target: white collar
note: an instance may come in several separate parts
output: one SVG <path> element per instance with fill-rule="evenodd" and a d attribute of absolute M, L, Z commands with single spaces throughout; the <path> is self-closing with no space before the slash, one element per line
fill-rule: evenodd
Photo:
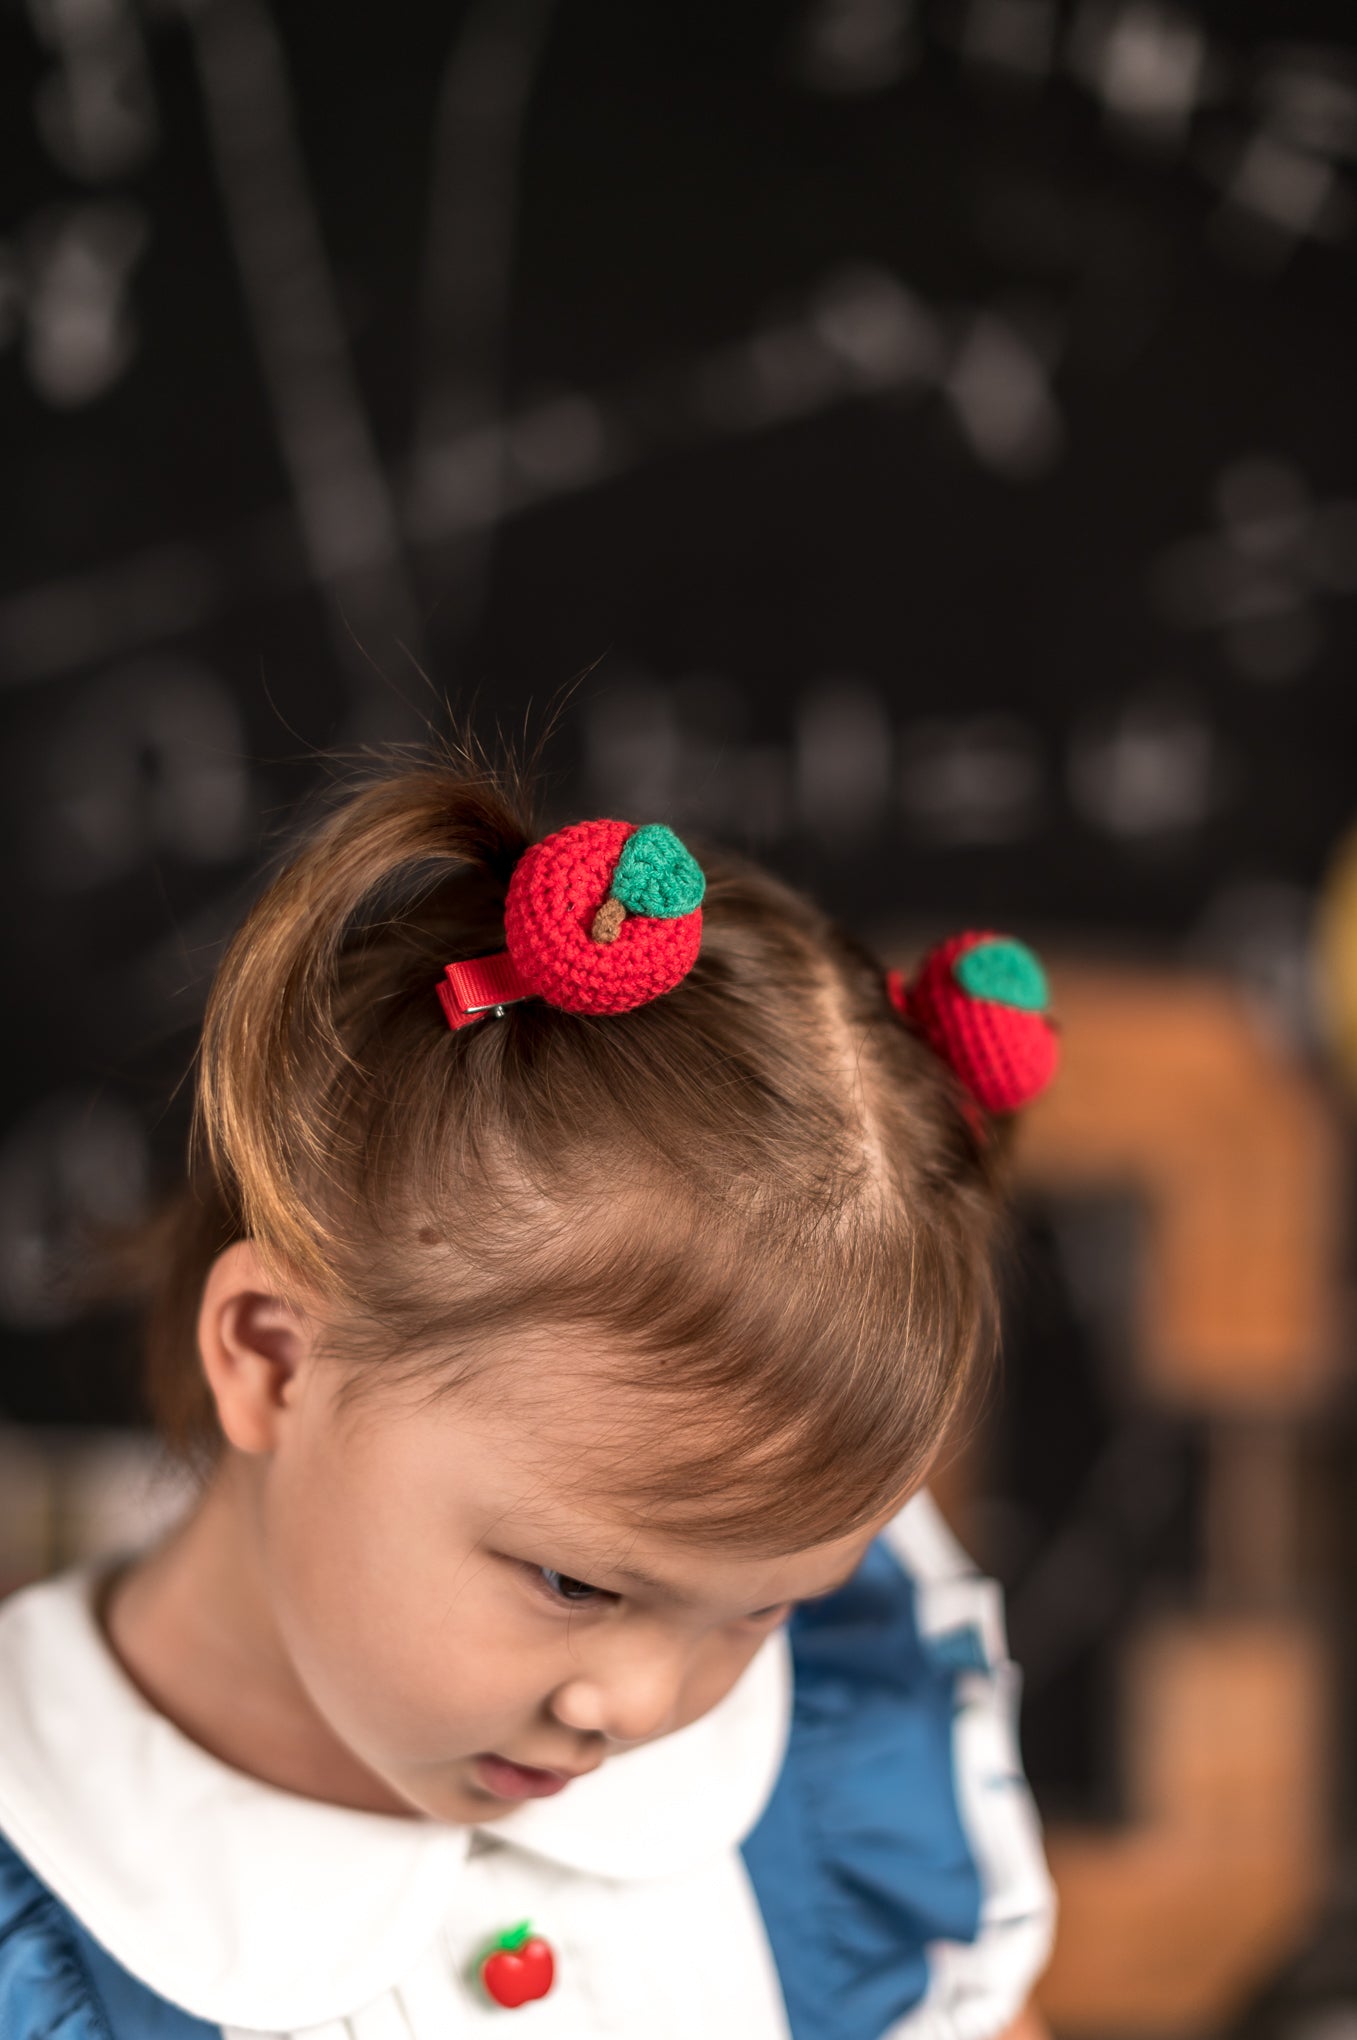
<path fill-rule="evenodd" d="M 194 1743 L 144 1699 L 108 1648 L 93 1609 L 99 1582 L 121 1554 L 85 1563 L 0 1602 L 0 1827 L 34 1871 L 122 1965 L 159 1994 L 211 2023 L 287 2031 L 339 2017 L 390 1988 L 434 1938 L 468 1875 L 473 1828 L 350 1810 L 281 1791 L 230 1767 Z M 484 1835 L 586 1874 L 631 1881 L 688 1871 L 736 1847 L 758 1821 L 782 1765 L 790 1719 L 791 1667 L 785 1633 L 768 1637 L 730 1693 L 704 1717 L 667 1737 L 617 1756 L 555 1798 L 526 1802 L 484 1828 Z"/>

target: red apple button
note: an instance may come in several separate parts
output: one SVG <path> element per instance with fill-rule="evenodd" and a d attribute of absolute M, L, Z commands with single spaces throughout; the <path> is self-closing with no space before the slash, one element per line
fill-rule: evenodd
<path fill-rule="evenodd" d="M 480 1980 L 492 2001 L 507 2008 L 515 2008 L 546 1995 L 552 1986 L 555 1974 L 555 1960 L 550 1944 L 532 1932 L 531 1923 L 525 1920 L 497 1936 L 478 1964 Z"/>

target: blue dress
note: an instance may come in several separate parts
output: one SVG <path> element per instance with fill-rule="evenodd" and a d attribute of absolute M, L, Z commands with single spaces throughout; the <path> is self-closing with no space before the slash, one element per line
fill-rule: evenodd
<path fill-rule="evenodd" d="M 769 2025 L 796 2040 L 928 2040 L 929 2035 L 991 2040 L 1019 2011 L 1050 1950 L 1055 1904 L 1016 1744 L 1017 1673 L 1006 1656 L 998 1591 L 971 1566 L 923 1494 L 870 1547 L 852 1580 L 832 1597 L 798 1608 L 787 1627 L 791 1690 L 771 1790 L 760 1789 L 754 1822 L 734 1837 L 741 1875 L 752 1891 L 782 2002 Z M 51 1856 L 59 1870 L 44 1879 L 6 1828 L 6 1779 L 0 1755 L 0 2032 L 5 2040 L 218 2040 L 248 2029 L 174 2002 L 101 1943 L 81 1915 L 82 1856 Z M 667 1867 L 675 1934 L 682 1942 L 687 1901 L 678 1863 Z M 386 2033 L 374 2007 L 369 2029 L 357 2015 L 324 2026 L 326 2035 Z M 0 1732 L 7 1673 L 5 1609 L 0 1605 Z M 581 2010 L 570 2033 L 618 2030 Z M 606 1918 L 621 1918 L 622 1884 L 611 1884 Z M 20 1805 L 35 1805 L 29 1756 Z M 15 1643 L 9 1668 L 16 1685 L 24 1669 Z M 119 1703 L 151 1711 L 126 1688 Z M 534 2006 L 517 2013 L 531 2027 Z"/>

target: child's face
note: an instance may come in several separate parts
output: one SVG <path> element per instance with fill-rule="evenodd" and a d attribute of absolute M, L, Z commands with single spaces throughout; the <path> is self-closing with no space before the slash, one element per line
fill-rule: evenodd
<path fill-rule="evenodd" d="M 502 1406 L 469 1410 L 450 1403 L 421 1412 L 395 1398 L 366 1405 L 356 1423 L 340 1423 L 333 1408 L 333 1376 L 312 1365 L 295 1374 L 270 1449 L 251 1459 L 251 1509 L 273 1625 L 311 1705 L 345 1749 L 391 1792 L 393 1810 L 412 1808 L 446 1822 L 486 1822 L 516 1803 L 492 1790 L 476 1760 L 491 1754 L 525 1766 L 582 1774 L 627 1748 L 665 1736 L 702 1716 L 724 1696 L 794 1601 L 830 1590 L 851 1572 L 885 1517 L 852 1534 L 783 1558 L 740 1557 L 631 1527 L 581 1480 L 600 1429 L 625 1442 L 627 1407 L 585 1359 L 558 1347 L 550 1358 L 513 1367 L 511 1393 Z M 624 1576 L 626 1567 L 651 1573 L 673 1594 Z"/>

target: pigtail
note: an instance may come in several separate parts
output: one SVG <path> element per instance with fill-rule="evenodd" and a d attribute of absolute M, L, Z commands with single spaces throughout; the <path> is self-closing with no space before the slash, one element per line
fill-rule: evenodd
<path fill-rule="evenodd" d="M 529 764 L 490 764 L 448 740 L 417 766 L 394 773 L 388 760 L 372 783 L 325 796 L 340 803 L 329 815 L 310 809 L 277 850 L 250 912 L 229 945 L 215 975 L 192 1071 L 196 1079 L 185 1175 L 133 1220 L 88 1220 L 72 1248 L 67 1287 L 77 1308 L 128 1311 L 135 1315 L 142 1401 L 169 1458 L 201 1482 L 210 1476 L 222 1443 L 210 1392 L 197 1357 L 197 1325 L 206 1275 L 222 1250 L 249 1236 L 285 1291 L 309 1282 L 345 1292 L 350 1258 L 326 1252 L 334 1231 L 329 1200 L 304 1194 L 305 1179 L 343 1184 L 363 1139 L 362 1125 L 345 1115 L 345 1093 L 371 1079 L 358 1053 L 391 1002 L 390 951 L 406 911 L 405 944 L 433 957 L 491 947 L 502 938 L 502 907 L 509 876 L 535 829 Z M 437 1036 L 437 1009 L 428 998 L 429 962 L 399 964 Z M 442 905 L 421 937 L 418 912 L 441 892 Z M 388 936 L 385 972 L 373 929 Z"/>
<path fill-rule="evenodd" d="M 527 797 L 508 776 L 472 776 L 451 764 L 411 769 L 347 792 L 340 809 L 305 830 L 301 846 L 261 894 L 222 959 L 205 1012 L 191 1146 L 237 1209 L 241 1227 L 279 1278 L 331 1288 L 339 1265 L 335 1220 L 306 1186 L 325 1185 L 331 1193 L 362 1175 L 365 1116 L 348 1108 L 374 1072 L 357 1051 L 382 1021 L 381 1004 L 399 990 L 388 964 L 401 915 L 419 910 L 421 927 L 407 930 L 412 951 L 426 953 L 428 925 L 447 930 L 443 938 L 472 950 L 501 941 L 504 889 L 533 832 Z M 415 968 L 432 1024 L 427 959 Z"/>

